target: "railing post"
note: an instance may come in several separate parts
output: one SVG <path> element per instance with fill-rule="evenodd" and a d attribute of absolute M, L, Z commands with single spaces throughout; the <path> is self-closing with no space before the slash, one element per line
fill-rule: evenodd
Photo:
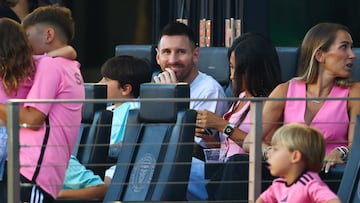
<path fill-rule="evenodd" d="M 7 183 L 8 203 L 13 203 L 20 202 L 20 175 L 19 171 L 20 166 L 19 157 L 19 151 L 20 147 L 19 140 L 19 103 L 15 103 L 10 101 L 7 104 L 7 122 L 8 144 L 8 154 L 7 177 Z"/>
<path fill-rule="evenodd" d="M 249 140 L 250 144 L 249 157 L 249 194 L 248 199 L 249 197 L 249 202 L 255 202 L 259 196 L 261 192 L 261 175 L 262 153 L 262 112 L 263 100 L 253 100 L 251 103 L 251 124 L 252 122 L 251 128 L 251 132 L 254 132 L 254 136 Z"/>

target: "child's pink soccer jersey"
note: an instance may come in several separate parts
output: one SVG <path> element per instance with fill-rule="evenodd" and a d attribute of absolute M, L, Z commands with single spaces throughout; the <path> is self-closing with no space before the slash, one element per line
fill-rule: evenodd
<path fill-rule="evenodd" d="M 270 187 L 259 196 L 261 200 L 266 203 L 322 203 L 337 198 L 337 197 L 320 178 L 318 174 L 314 172 L 305 172 L 293 183 L 291 185 L 287 185 L 285 179 L 281 178 L 275 179 Z"/>
<path fill-rule="evenodd" d="M 36 170 L 39 170 L 36 182 L 39 186 L 54 197 L 56 197 L 62 185 L 69 158 L 77 137 L 81 120 L 82 103 L 26 103 L 25 106 L 30 106 L 35 108 L 48 116 L 50 127 L 47 142 L 44 149 L 40 148 L 44 144 L 46 129 L 45 122 L 40 129 L 36 131 L 24 128 L 20 129 L 20 165 L 21 163 L 20 173 L 29 180 L 32 180 Z M 58 100 L 81 99 L 85 98 L 83 79 L 80 70 L 80 65 L 78 62 L 60 57 L 55 58 L 44 56 L 36 59 L 36 67 L 37 67 L 33 86 L 28 94 L 27 99 L 44 99 L 49 100 L 53 99 Z M 35 167 L 40 164 L 39 168 Z"/>
<path fill-rule="evenodd" d="M 13 92 L 9 95 L 6 94 L 4 88 L 2 84 L 3 81 L 0 78 L 0 84 L 1 82 L 0 89 L 0 103 L 7 103 L 5 102 L 9 99 L 25 99 L 32 85 L 32 80 L 30 79 L 20 84 L 17 91 L 15 92 Z"/>

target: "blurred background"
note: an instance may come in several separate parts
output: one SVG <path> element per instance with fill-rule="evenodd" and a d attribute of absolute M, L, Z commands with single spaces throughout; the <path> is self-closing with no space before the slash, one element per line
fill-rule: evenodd
<path fill-rule="evenodd" d="M 76 36 L 72 44 L 77 50 L 85 81 L 94 83 L 100 79 L 99 70 L 104 61 L 115 54 L 115 46 L 122 44 L 156 44 L 158 32 L 165 24 L 178 18 L 188 18 L 188 23 L 198 35 L 199 19 L 205 18 L 212 20 L 212 34 L 213 40 L 211 46 L 224 46 L 224 19 L 230 17 L 237 17 L 242 18 L 242 32 L 260 32 L 270 36 L 276 46 L 299 46 L 304 35 L 308 29 L 317 23 L 327 21 L 341 23 L 349 27 L 352 32 L 355 47 L 360 47 L 360 22 L 360 0 L 345 0 L 341 1 L 331 0 L 231 0 L 105 0 L 101 1 L 79 0 L 63 0 L 58 2 L 72 10 L 76 23 Z"/>

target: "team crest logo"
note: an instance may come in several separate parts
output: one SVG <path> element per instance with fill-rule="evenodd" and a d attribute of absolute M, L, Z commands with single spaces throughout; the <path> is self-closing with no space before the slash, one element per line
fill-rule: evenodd
<path fill-rule="evenodd" d="M 151 180 L 154 172 L 156 161 L 152 154 L 148 153 L 146 153 L 134 166 L 133 171 L 130 176 L 129 184 L 131 185 L 131 188 L 133 192 L 141 192 L 145 187 L 151 183 Z"/>

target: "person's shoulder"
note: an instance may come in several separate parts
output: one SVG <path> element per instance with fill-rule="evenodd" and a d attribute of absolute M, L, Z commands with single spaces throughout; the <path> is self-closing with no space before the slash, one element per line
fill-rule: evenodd
<path fill-rule="evenodd" d="M 357 86 L 357 88 L 360 87 L 360 81 L 353 81 L 352 86 L 353 88 L 353 86 Z"/>
<path fill-rule="evenodd" d="M 281 90 L 287 92 L 288 89 L 290 85 L 303 85 L 306 83 L 303 81 L 298 77 L 294 77 L 287 81 L 279 84 L 275 89 Z"/>
<path fill-rule="evenodd" d="M 309 182 L 321 180 L 321 179 L 318 173 L 316 172 L 310 171 L 306 171 L 308 172 L 303 173 L 301 177 L 299 179 L 303 181 L 304 182 Z"/>
<path fill-rule="evenodd" d="M 356 81 L 357 82 L 353 82 L 350 88 L 350 92 L 349 96 L 358 97 L 360 94 L 360 82 Z"/>
<path fill-rule="evenodd" d="M 48 68 L 50 65 L 52 69 L 58 69 L 56 68 L 62 69 L 63 64 L 64 65 L 69 66 L 73 66 L 80 67 L 80 63 L 78 61 L 62 57 L 51 57 L 46 54 L 42 54 L 44 55 L 34 55 L 33 57 L 35 61 L 36 68 L 38 69 L 43 67 Z"/>
<path fill-rule="evenodd" d="M 55 58 L 48 56 L 45 52 L 45 54 L 38 55 L 34 55 L 33 57 L 35 61 L 36 66 L 37 65 L 41 65 L 49 63 L 54 63 L 56 61 Z"/>
<path fill-rule="evenodd" d="M 269 96 L 270 97 L 285 97 L 287 94 L 290 82 L 291 82 L 291 80 L 283 83 L 280 83 L 280 84 L 276 86 Z"/>
<path fill-rule="evenodd" d="M 201 82 L 203 84 L 207 84 L 205 85 L 212 88 L 216 87 L 214 88 L 220 88 L 222 89 L 221 85 L 219 83 L 216 79 L 209 75 L 205 73 L 199 71 L 199 73 L 196 79 L 194 80 L 196 80 L 200 83 Z"/>

